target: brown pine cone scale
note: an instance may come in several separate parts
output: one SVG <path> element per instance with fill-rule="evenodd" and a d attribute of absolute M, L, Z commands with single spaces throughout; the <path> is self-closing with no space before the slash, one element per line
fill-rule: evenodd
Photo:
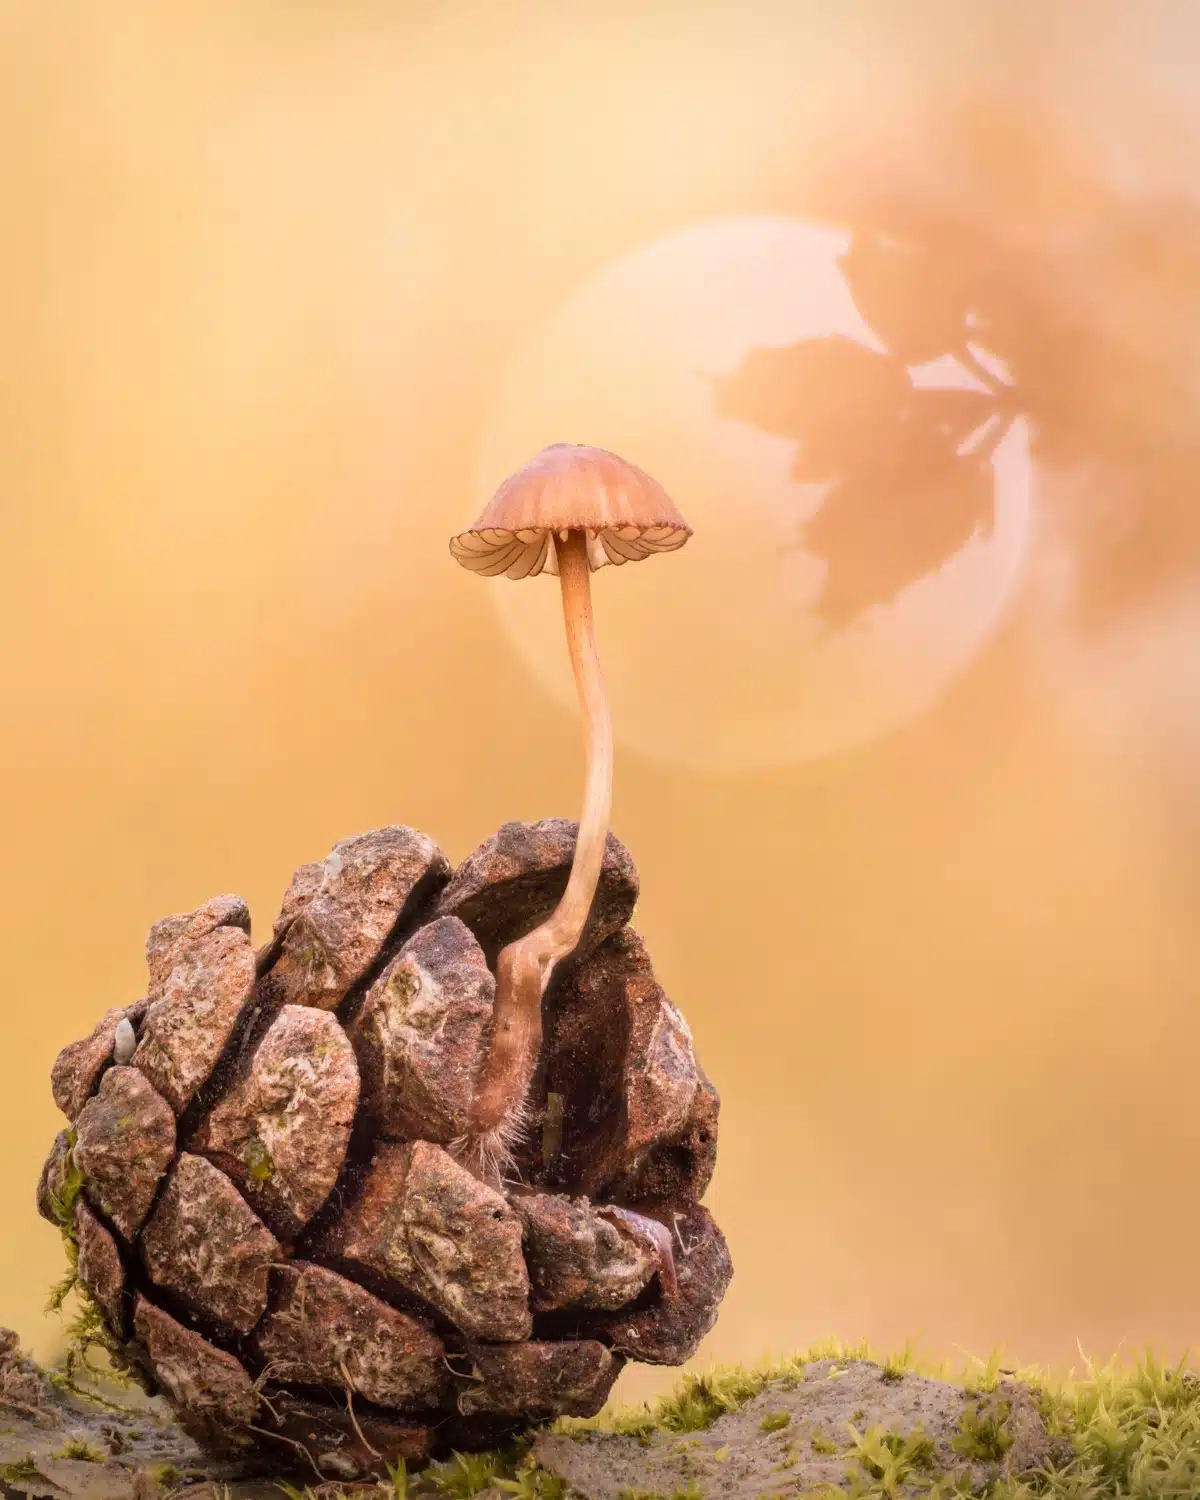
<path fill-rule="evenodd" d="M 498 949 L 548 917 L 566 886 L 578 825 L 555 819 L 504 826 L 455 869 L 431 838 L 404 826 L 387 827 L 348 839 L 295 874 L 268 942 L 255 951 L 246 903 L 228 894 L 154 924 L 148 940 L 146 996 L 106 1012 L 89 1036 L 64 1048 L 52 1068 L 53 1096 L 70 1123 L 53 1144 L 38 1186 L 38 1208 L 72 1239 L 80 1285 L 97 1309 L 114 1353 L 147 1388 L 164 1394 L 189 1432 L 207 1445 L 338 1481 L 385 1476 L 387 1466 L 487 1446 L 560 1415 L 595 1415 L 628 1360 L 674 1365 L 688 1360 L 712 1325 L 733 1271 L 725 1241 L 701 1200 L 715 1168 L 718 1096 L 695 1059 L 689 1025 L 658 984 L 643 941 L 629 925 L 639 890 L 633 859 L 611 834 L 585 936 L 546 991 L 542 1049 L 526 1103 L 528 1120 L 507 1175 L 489 1181 L 463 1146 L 475 1085 L 489 1051 Z"/>

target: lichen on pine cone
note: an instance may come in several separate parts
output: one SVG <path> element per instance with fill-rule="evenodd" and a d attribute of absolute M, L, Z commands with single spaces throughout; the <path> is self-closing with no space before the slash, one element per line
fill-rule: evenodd
<path fill-rule="evenodd" d="M 681 1365 L 712 1326 L 733 1271 L 724 1238 L 700 1200 L 715 1168 L 718 1096 L 694 1057 L 688 1024 L 657 983 L 644 943 L 630 925 L 639 885 L 629 852 L 610 834 L 598 889 L 580 944 L 551 980 L 525 1132 L 503 1182 L 491 1183 L 461 1155 L 474 1085 L 489 1046 L 498 950 L 545 919 L 566 886 L 578 825 L 558 819 L 505 825 L 454 870 L 432 839 L 393 825 L 348 839 L 294 875 L 269 942 L 255 951 L 246 903 L 230 895 L 154 924 L 147 943 L 148 991 L 136 1004 L 106 1012 L 90 1036 L 63 1049 L 52 1070 L 53 1097 L 71 1124 L 56 1139 L 38 1185 L 39 1211 L 64 1230 L 82 1291 L 101 1315 L 106 1346 L 150 1390 L 163 1393 L 198 1441 L 339 1479 L 383 1475 L 386 1465 L 492 1445 L 541 1420 L 598 1412 L 625 1361 Z"/>

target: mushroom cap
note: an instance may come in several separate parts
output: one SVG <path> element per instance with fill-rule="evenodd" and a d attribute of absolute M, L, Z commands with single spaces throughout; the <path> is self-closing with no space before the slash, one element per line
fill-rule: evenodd
<path fill-rule="evenodd" d="M 593 571 L 609 563 L 618 565 L 681 547 L 693 532 L 661 486 L 639 467 L 604 449 L 560 442 L 546 447 L 502 483 L 471 529 L 451 539 L 450 552 L 461 565 L 484 576 L 531 577 L 543 572 L 558 575 L 556 537 L 574 529 L 586 531 L 589 568 Z"/>

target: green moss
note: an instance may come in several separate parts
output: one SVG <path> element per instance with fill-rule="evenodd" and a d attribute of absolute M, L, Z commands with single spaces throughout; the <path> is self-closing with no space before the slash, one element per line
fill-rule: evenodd
<path fill-rule="evenodd" d="M 315 1492 L 311 1486 L 298 1487 L 285 1481 L 274 1481 L 275 1488 L 279 1489 L 287 1500 L 316 1500 Z"/>
<path fill-rule="evenodd" d="M 109 1367 L 102 1372 L 105 1378 L 126 1385 L 131 1383 L 125 1352 L 119 1340 L 114 1337 L 97 1305 L 81 1283 L 74 1288 L 77 1311 L 66 1327 L 67 1345 L 64 1370 L 67 1385 L 72 1388 L 79 1373 L 98 1374 L 89 1357 L 93 1350 L 98 1350 L 107 1357 Z"/>
<path fill-rule="evenodd" d="M 770 1382 L 770 1372 L 764 1369 L 757 1370 L 736 1366 L 704 1375 L 688 1374 L 678 1392 L 662 1398 L 646 1411 L 651 1428 L 673 1432 L 693 1432 L 707 1429 L 722 1415 L 737 1410 L 758 1395 Z"/>
<path fill-rule="evenodd" d="M 887 1383 L 898 1383 L 912 1367 L 915 1357 L 915 1343 L 910 1340 L 905 1343 L 904 1349 L 898 1353 L 889 1354 L 884 1360 L 881 1378 Z"/>
<path fill-rule="evenodd" d="M 48 1184 L 48 1199 L 54 1221 L 60 1227 L 68 1270 L 48 1295 L 47 1311 L 62 1312 L 68 1299 L 73 1293 L 77 1311 L 66 1327 L 67 1347 L 64 1369 L 54 1382 L 62 1388 L 75 1390 L 75 1377 L 82 1370 L 91 1370 L 87 1355 L 97 1347 L 108 1356 L 111 1368 L 106 1374 L 119 1383 L 127 1381 L 126 1364 L 120 1344 L 112 1335 L 90 1293 L 78 1280 L 78 1246 L 75 1229 L 76 1203 L 87 1179 L 74 1161 L 75 1130 L 67 1131 L 67 1144 L 56 1184 Z"/>
<path fill-rule="evenodd" d="M 439 1492 L 456 1500 L 468 1500 L 493 1484 L 500 1474 L 503 1461 L 501 1454 L 494 1450 L 489 1452 L 468 1453 L 453 1452 L 449 1461 L 426 1470 L 426 1476 Z"/>
<path fill-rule="evenodd" d="M 705 1500 L 704 1492 L 697 1486 L 696 1481 L 690 1481 L 686 1488 L 674 1490 L 669 1494 L 659 1491 L 635 1490 L 625 1486 L 618 1493 L 618 1500 Z"/>
<path fill-rule="evenodd" d="M 250 1181 L 254 1186 L 260 1188 L 270 1181 L 274 1173 L 274 1164 L 266 1146 L 255 1136 L 247 1141 L 242 1153 Z"/>
<path fill-rule="evenodd" d="M 407 1466 L 404 1457 L 399 1457 L 394 1465 L 387 1467 L 388 1478 L 393 1494 L 393 1500 L 408 1500 L 409 1488 Z"/>
<path fill-rule="evenodd" d="M 44 1485 L 45 1481 L 32 1456 L 28 1454 L 26 1458 L 0 1466 L 0 1482 L 9 1487 L 19 1489 L 24 1485 L 39 1483 Z"/>
<path fill-rule="evenodd" d="M 960 1430 L 951 1440 L 951 1448 L 961 1456 L 987 1463 L 999 1462 L 1013 1443 L 1013 1438 L 1006 1425 L 1011 1411 L 1011 1402 L 1002 1402 L 996 1411 L 982 1412 L 977 1404 L 970 1404 L 965 1408 L 960 1421 Z"/>
<path fill-rule="evenodd" d="M 67 1440 L 55 1456 L 59 1458 L 77 1460 L 96 1463 L 106 1463 L 106 1456 L 102 1451 L 82 1437 L 74 1437 Z"/>
<path fill-rule="evenodd" d="M 516 1478 L 495 1480 L 498 1487 L 521 1500 L 567 1500 L 569 1489 L 565 1480 L 542 1469 L 532 1460 L 519 1467 Z"/>
<path fill-rule="evenodd" d="M 1042 1413 L 1049 1432 L 1066 1440 L 1056 1464 L 1020 1479 L 997 1477 L 986 1489 L 987 1500 L 1187 1500 L 1200 1494 L 1200 1381 L 1184 1364 L 1165 1368 L 1149 1356 L 1131 1371 L 1087 1365 L 1087 1379 L 1054 1383 L 1035 1370 L 1002 1370 L 997 1355 L 975 1363 L 973 1391 L 1007 1377 L 1024 1382 Z M 872 1358 L 864 1345 L 850 1350 L 824 1345 L 787 1359 L 749 1369 L 740 1365 L 684 1377 L 676 1391 L 650 1406 L 609 1409 L 593 1420 L 565 1419 L 553 1425 L 558 1432 L 624 1431 L 648 1443 L 657 1431 L 671 1435 L 665 1447 L 674 1448 L 766 1389 L 785 1389 L 823 1373 L 805 1371 L 815 1360 L 835 1359 L 843 1370 L 850 1361 Z M 796 1460 L 790 1447 L 773 1480 L 772 1500 L 787 1495 L 793 1500 L 896 1500 L 915 1494 L 926 1500 L 964 1500 L 973 1493 L 967 1479 L 935 1478 L 936 1448 L 922 1431 L 903 1436 L 876 1426 L 862 1434 L 851 1422 L 845 1449 L 819 1432 L 809 1439 L 813 1454 L 842 1455 L 849 1468 L 842 1484 L 827 1484 L 802 1492 L 789 1474 Z M 410 1494 L 435 1492 L 465 1500 L 492 1486 L 521 1500 L 565 1500 L 570 1491 L 561 1480 L 539 1468 L 524 1441 L 483 1454 L 457 1454 L 410 1477 L 401 1463 L 390 1475 L 393 1500 L 409 1500 Z M 1008 1430 L 1009 1402 L 985 1403 L 969 1398 L 954 1445 L 964 1458 L 1001 1465 L 1013 1442 Z M 697 1500 L 702 1493 L 695 1481 L 682 1491 L 625 1491 L 627 1500 Z M 0 1472 L 0 1479 L 14 1489 L 38 1476 L 31 1457 Z M 278 1486 L 290 1500 L 317 1500 L 315 1490 Z M 768 1411 L 758 1424 L 764 1433 L 781 1430 L 778 1412 Z"/>
<path fill-rule="evenodd" d="M 791 1420 L 789 1412 L 779 1411 L 766 1414 L 760 1421 L 760 1430 L 767 1433 L 779 1431 L 788 1426 Z"/>
<path fill-rule="evenodd" d="M 887 1431 L 881 1426 L 872 1427 L 861 1437 L 852 1425 L 848 1424 L 854 1446 L 854 1457 L 866 1476 L 889 1493 L 912 1481 L 915 1476 L 932 1468 L 936 1449 L 931 1439 L 919 1428 L 906 1437 Z"/>
<path fill-rule="evenodd" d="M 85 1182 L 84 1176 L 73 1160 L 77 1134 L 73 1128 L 67 1132 L 67 1143 L 57 1183 L 47 1183 L 47 1197 L 52 1216 L 61 1233 L 67 1261 L 67 1269 L 62 1278 L 51 1288 L 47 1303 L 47 1311 L 60 1312 L 67 1298 L 76 1287 L 78 1250 L 74 1223 L 76 1202 Z"/>
<path fill-rule="evenodd" d="M 57 1186 L 48 1185 L 48 1198 L 52 1214 L 56 1223 L 65 1234 L 74 1235 L 73 1219 L 75 1203 L 84 1185 L 85 1177 L 74 1161 L 74 1149 L 78 1138 L 73 1127 L 67 1131 L 67 1143 Z"/>
<path fill-rule="evenodd" d="M 966 1377 L 963 1382 L 964 1391 L 969 1396 L 987 1394 L 994 1390 L 1000 1382 L 1001 1374 L 999 1363 L 1001 1356 L 998 1350 L 992 1352 L 987 1361 L 982 1363 L 978 1374 Z"/>
<path fill-rule="evenodd" d="M 386 988 L 389 996 L 402 1002 L 412 1000 L 419 992 L 420 984 L 408 961 L 404 961 L 394 967 L 388 980 Z"/>
<path fill-rule="evenodd" d="M 310 941 L 301 954 L 300 961 L 311 978 L 319 968 L 325 968 L 329 966 L 328 954 L 323 945 L 314 939 Z"/>
<path fill-rule="evenodd" d="M 998 1478 L 987 1491 L 987 1500 L 1177 1500 L 1200 1495 L 1200 1375 L 1189 1372 L 1186 1357 L 1167 1367 L 1148 1354 L 1129 1370 L 1085 1360 L 1085 1376 L 1054 1381 L 1038 1366 L 1004 1370 L 998 1350 L 983 1361 L 972 1355 L 957 1381 L 972 1398 L 993 1390 L 1005 1378 L 1025 1386 L 1052 1437 L 1065 1440 L 1065 1455 L 1044 1471 L 1018 1479 Z M 828 1340 L 799 1354 L 746 1371 L 742 1366 L 714 1369 L 702 1378 L 707 1397 L 697 1392 L 697 1376 L 686 1376 L 677 1391 L 653 1404 L 632 1408 L 612 1406 L 593 1419 L 560 1419 L 554 1430 L 571 1433 L 588 1430 L 628 1432 L 648 1443 L 658 1429 L 673 1431 L 693 1417 L 717 1419 L 713 1409 L 776 1383 L 781 1390 L 805 1378 L 805 1367 L 818 1360 L 836 1360 L 830 1379 L 852 1360 L 875 1360 L 867 1343 L 850 1346 Z M 945 1477 L 935 1480 L 921 1467 L 929 1451 L 893 1434 L 875 1432 L 864 1452 L 854 1451 L 855 1467 L 844 1485 L 825 1484 L 805 1494 L 830 1500 L 869 1496 L 884 1500 L 895 1487 L 895 1468 L 889 1470 L 889 1456 L 909 1465 L 908 1489 L 934 1500 L 971 1495 L 969 1483 Z M 1007 1453 L 1009 1435 L 1001 1410 L 981 1417 L 977 1406 L 965 1420 L 960 1448 Z M 948 1360 L 917 1359 L 908 1347 L 892 1364 L 937 1379 L 956 1380 Z M 828 1437 L 818 1433 L 809 1440 L 814 1453 L 831 1456 L 841 1451 Z"/>

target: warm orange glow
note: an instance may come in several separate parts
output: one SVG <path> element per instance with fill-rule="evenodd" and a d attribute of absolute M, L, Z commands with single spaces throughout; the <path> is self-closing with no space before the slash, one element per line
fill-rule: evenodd
<path fill-rule="evenodd" d="M 416 824 L 458 860 L 506 819 L 577 815 L 582 759 L 576 711 L 551 700 L 506 637 L 490 591 L 531 589 L 559 608 L 553 581 L 481 583 L 451 561 L 446 542 L 479 512 L 478 454 L 497 383 L 526 334 L 613 258 L 683 226 L 733 214 L 801 214 L 882 185 L 933 191 L 1019 246 L 1088 244 L 1097 204 L 1089 168 L 1062 165 L 1058 122 L 1094 149 L 1122 146 L 1167 189 L 1194 191 L 1194 150 L 1162 118 L 1188 109 L 1200 58 L 1200 17 L 1185 8 L 1073 30 L 1031 6 L 860 7 L 652 5 L 604 9 L 225 0 L 205 5 L 0 3 L 0 790 L 5 853 L 0 878 L 7 1032 L 0 1053 L 0 1317 L 45 1356 L 60 1334 L 41 1310 L 61 1249 L 32 1204 L 39 1167 L 59 1125 L 47 1078 L 57 1049 L 144 988 L 142 944 L 151 921 L 225 891 L 244 895 L 264 935 L 293 869 L 345 836 L 393 821 Z M 1195 836 L 1171 795 L 1195 807 L 1194 757 L 1170 785 L 1165 761 L 1136 759 L 1071 710 L 1102 679 L 1154 748 L 1145 661 L 1185 673 L 1189 652 L 1145 647 L 1124 676 L 1079 678 L 1066 651 L 1052 696 L 1037 673 L 1038 598 L 934 713 L 840 759 L 757 774 L 710 775 L 624 749 L 617 592 L 661 662 L 663 688 L 692 670 L 672 623 L 704 565 L 701 519 L 674 493 L 697 538 L 678 556 L 596 575 L 594 605 L 618 740 L 612 825 L 642 872 L 638 926 L 722 1096 L 721 1156 L 711 1200 L 730 1241 L 736 1277 L 700 1362 L 794 1347 L 831 1332 L 897 1348 L 910 1333 L 938 1354 L 1005 1343 L 1018 1364 L 1152 1344 L 1175 1358 L 1200 1338 L 1194 1181 L 1200 1163 Z M 1073 310 L 1123 356 L 1087 366 L 1074 392 L 1111 448 L 1122 421 L 1129 454 L 1170 455 L 1195 428 L 1195 266 L 1114 255 L 1069 278 Z M 1041 110 L 1036 149 L 984 121 L 969 152 L 938 134 L 949 100 L 993 84 L 1016 115 Z M 686 684 L 719 718 L 771 682 L 751 640 L 723 676 Z M 630 1372 L 619 1396 L 663 1387 L 674 1372 Z M 1189 546 L 1190 492 L 1164 549 Z M 589 432 L 547 432 L 537 442 L 605 442 Z"/>

